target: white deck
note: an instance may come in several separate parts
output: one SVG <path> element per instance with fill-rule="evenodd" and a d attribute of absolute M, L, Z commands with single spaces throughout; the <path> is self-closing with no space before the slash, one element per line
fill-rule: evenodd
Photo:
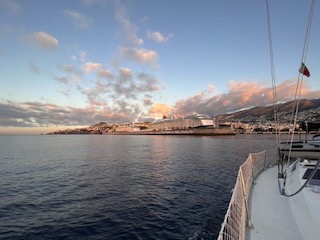
<path fill-rule="evenodd" d="M 246 239 L 255 240 L 273 239 L 274 240 L 278 239 L 284 240 L 288 239 L 292 240 L 296 239 L 299 240 L 304 239 L 298 229 L 297 225 L 291 212 L 287 197 L 281 196 L 279 192 L 277 176 L 277 166 L 275 166 L 263 172 L 257 178 L 256 183 L 252 188 L 249 203 L 251 218 L 251 222 L 255 228 L 251 229 L 247 229 Z"/>

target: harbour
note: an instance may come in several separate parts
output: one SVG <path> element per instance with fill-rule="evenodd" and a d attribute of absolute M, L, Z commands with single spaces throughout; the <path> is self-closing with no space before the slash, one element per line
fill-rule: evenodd
<path fill-rule="evenodd" d="M 187 239 L 196 240 L 217 238 L 224 215 L 227 209 L 236 178 L 238 168 L 247 156 L 247 151 L 251 151 L 267 149 L 267 155 L 272 156 L 275 143 L 273 135 L 238 135 L 210 137 L 206 136 L 192 137 L 184 135 L 173 136 L 137 135 L 115 135 L 108 137 L 101 135 L 63 135 L 7 136 L 1 135 L 0 140 L 0 159 L 1 163 L 0 202 L 0 235 L 6 239 L 68 239 L 90 238 L 95 239 L 143 239 L 147 240 L 166 239 Z"/>
<path fill-rule="evenodd" d="M 83 129 L 70 129 L 49 133 L 49 135 L 62 134 L 92 134 L 115 135 L 184 135 L 207 136 L 232 135 L 237 134 L 233 127 L 229 124 L 225 125 L 216 124 L 215 119 L 205 114 L 194 114 L 181 118 L 168 118 L 164 115 L 163 119 L 152 122 L 137 123 L 117 124 L 109 124 L 102 122 Z"/>
<path fill-rule="evenodd" d="M 190 129 L 170 130 L 149 130 L 141 131 L 123 132 L 119 131 L 115 132 L 106 132 L 102 134 L 106 135 L 175 135 L 204 136 L 209 136 L 230 135 L 234 135 L 236 134 L 233 128 L 229 127 L 230 128 L 198 128 Z"/>

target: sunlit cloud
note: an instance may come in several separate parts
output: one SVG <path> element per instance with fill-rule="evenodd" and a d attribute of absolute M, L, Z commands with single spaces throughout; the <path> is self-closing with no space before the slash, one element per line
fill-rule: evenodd
<path fill-rule="evenodd" d="M 185 116 L 195 112 L 208 114 L 210 116 L 214 116 L 256 106 L 265 106 L 273 103 L 272 88 L 263 84 L 241 81 L 229 81 L 229 91 L 222 94 L 212 95 L 208 94 L 208 90 L 213 86 L 208 85 L 208 89 L 187 98 L 178 100 L 173 106 L 163 103 L 156 102 L 152 99 L 153 93 L 160 88 L 158 80 L 152 76 L 145 73 L 136 73 L 127 68 L 121 68 L 117 73 L 113 73 L 114 80 L 98 79 L 93 87 L 87 87 L 78 85 L 78 89 L 87 99 L 87 107 L 81 108 L 60 106 L 48 103 L 32 102 L 16 102 L 1 100 L 0 105 L 0 126 L 5 127 L 37 127 L 90 125 L 100 121 L 120 123 L 129 122 L 138 119 L 146 120 L 158 119 L 164 116 Z M 281 102 L 291 101 L 296 89 L 295 80 L 287 80 L 277 86 L 278 101 Z M 316 98 L 320 96 L 320 90 L 313 91 L 308 87 L 307 83 L 303 80 L 301 91 L 301 98 Z M 71 81 L 68 78 L 61 76 L 54 79 L 66 85 Z"/>
<path fill-rule="evenodd" d="M 144 100 L 144 106 L 151 106 L 153 103 L 152 99 L 145 97 L 147 98 L 144 98 L 143 102 Z"/>
<path fill-rule="evenodd" d="M 93 23 L 93 19 L 89 17 L 82 13 L 80 13 L 74 10 L 65 10 L 64 13 L 72 22 L 76 27 L 81 28 L 86 28 L 92 25 Z"/>
<path fill-rule="evenodd" d="M 45 32 L 36 32 L 31 35 L 31 41 L 38 47 L 42 49 L 49 50 L 49 51 L 53 50 L 57 47 L 59 43 L 57 39 Z"/>
<path fill-rule="evenodd" d="M 120 1 L 117 1 L 116 4 L 116 11 L 115 16 L 116 20 L 120 23 L 124 32 L 126 40 L 129 45 L 137 46 L 141 46 L 144 42 L 142 39 L 137 36 L 137 32 L 138 30 L 136 26 L 127 18 L 126 14 L 126 10 L 125 6 L 120 3 Z"/>
<path fill-rule="evenodd" d="M 98 77 L 108 79 L 112 79 L 114 78 L 114 74 L 109 70 L 104 68 L 101 63 L 87 62 L 84 64 L 83 64 L 82 68 L 85 73 L 96 73 Z"/>
<path fill-rule="evenodd" d="M 15 103 L 8 101 L 5 103 L 0 103 L 0 126 L 5 127 L 41 127 L 64 126 L 90 125 L 94 123 L 102 121 L 113 122 L 126 122 L 131 120 L 130 116 L 121 112 L 112 112 L 107 109 L 103 109 L 106 111 L 96 111 L 96 109 L 89 107 L 85 108 L 65 107 L 61 107 L 57 105 L 37 102 L 25 102 Z"/>
<path fill-rule="evenodd" d="M 158 56 L 157 52 L 153 50 L 142 49 L 132 48 L 128 48 L 120 47 L 120 52 L 121 56 L 125 58 L 139 63 L 148 65 L 154 67 L 158 66 L 157 65 L 157 62 Z"/>
<path fill-rule="evenodd" d="M 97 77 L 93 85 L 84 85 L 78 84 L 77 89 L 87 100 L 87 104 L 93 108 L 98 109 L 106 107 L 116 112 L 120 111 L 135 116 L 140 115 L 142 111 L 141 107 L 152 102 L 152 93 L 156 92 L 161 89 L 160 81 L 150 74 L 142 72 L 135 72 L 128 68 L 122 67 L 115 72 L 105 69 L 100 63 L 88 62 L 83 65 L 82 69 L 86 73 L 94 73 Z"/>
<path fill-rule="evenodd" d="M 156 103 L 150 108 L 149 112 L 149 116 L 158 119 L 164 117 L 162 116 L 167 116 L 171 115 L 172 111 L 172 109 L 169 105 L 162 103 Z"/>
<path fill-rule="evenodd" d="M 97 76 L 103 78 L 108 79 L 114 79 L 114 73 L 113 75 L 112 71 L 105 69 L 100 69 L 97 74 L 99 75 Z"/>
<path fill-rule="evenodd" d="M 207 100 L 206 93 L 198 93 L 194 95 L 185 99 L 179 100 L 175 103 L 174 110 L 174 114 L 175 114 L 179 116 L 187 115 L 191 114 L 195 112 L 202 113 L 207 113 L 203 111 L 205 110 L 204 109 L 203 104 L 204 106 L 207 102 Z M 205 109 L 207 111 L 210 109 Z"/>
<path fill-rule="evenodd" d="M 102 65 L 100 63 L 86 62 L 83 66 L 83 70 L 86 72 L 90 73 L 91 72 L 97 72 L 102 69 Z"/>
<path fill-rule="evenodd" d="M 158 43 L 163 43 L 168 41 L 169 39 L 173 37 L 173 34 L 172 33 L 166 36 L 161 33 L 157 31 L 151 32 L 152 31 L 147 31 L 147 36 L 151 39 Z"/>
<path fill-rule="evenodd" d="M 132 81 L 133 75 L 132 71 L 130 69 L 126 68 L 122 67 L 124 68 L 120 68 L 119 73 L 119 75 L 118 82 L 123 83 L 129 83 L 127 82 Z"/>
<path fill-rule="evenodd" d="M 187 115 L 194 112 L 203 113 L 213 116 L 256 106 L 263 106 L 272 104 L 274 102 L 273 95 L 273 89 L 270 87 L 262 84 L 243 81 L 229 81 L 229 92 L 212 96 L 208 95 L 205 91 L 194 95 L 187 98 L 178 100 L 175 104 L 174 109 L 174 114 Z M 277 86 L 277 92 L 278 102 L 285 102 L 293 100 L 296 90 L 296 80 L 292 79 L 283 82 Z M 310 99 L 316 98 L 320 96 L 320 90 L 313 91 L 308 86 L 306 81 L 302 81 L 301 93 L 300 97 Z"/>
<path fill-rule="evenodd" d="M 207 86 L 207 91 L 210 93 L 214 93 L 216 91 L 216 87 L 212 84 L 209 83 Z"/>

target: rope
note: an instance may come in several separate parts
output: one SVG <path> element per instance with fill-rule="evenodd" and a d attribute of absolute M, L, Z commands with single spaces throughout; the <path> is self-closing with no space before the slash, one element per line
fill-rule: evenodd
<path fill-rule="evenodd" d="M 320 164 L 320 158 L 317 162 L 316 166 L 314 168 L 304 184 L 299 188 L 301 189 L 298 189 L 295 193 L 288 195 L 283 191 L 283 195 L 287 197 L 291 197 L 294 196 L 303 190 L 311 180 L 317 171 L 318 168 Z"/>

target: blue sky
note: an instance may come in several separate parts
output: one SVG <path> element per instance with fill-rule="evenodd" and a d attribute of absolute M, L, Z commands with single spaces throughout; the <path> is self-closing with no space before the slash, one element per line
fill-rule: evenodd
<path fill-rule="evenodd" d="M 50 1 L 36 0 L 30 1 L 8 0 L 0 0 L 0 133 L 48 132 L 52 129 L 91 125 L 101 121 L 118 123 L 151 120 L 161 117 L 164 113 L 169 116 L 184 116 L 194 112 L 205 113 L 212 116 L 254 106 L 270 104 L 272 100 L 266 13 L 265 1 L 164 0 L 160 1 L 140 0 L 100 0 Z M 284 102 L 292 99 L 301 59 L 310 5 L 310 1 L 287 0 L 281 1 L 269 0 L 278 96 Z M 303 80 L 302 97 L 315 98 L 320 96 L 319 80 L 320 44 L 320 32 L 315 30 L 320 27 L 320 6 L 316 5 L 306 63 L 312 76 Z"/>

